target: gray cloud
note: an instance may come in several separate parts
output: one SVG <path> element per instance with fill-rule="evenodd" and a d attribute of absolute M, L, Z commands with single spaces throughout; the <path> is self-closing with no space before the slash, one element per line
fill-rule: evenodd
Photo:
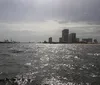
<path fill-rule="evenodd" d="M 51 1 L 53 0 L 49 1 L 49 0 L 46 2 L 46 0 L 42 0 L 45 2 L 37 3 L 40 1 L 38 0 L 27 0 L 29 1 L 25 0 L 0 0 L 0 20 L 3 21 L 22 21 L 29 20 L 34 21 L 38 20 L 38 21 L 51 19 L 64 20 L 66 22 L 71 21 L 78 22 L 82 21 L 91 22 L 99 22 L 100 20 L 100 0 L 73 0 L 75 1 L 71 0 L 59 0 Z"/>
<path fill-rule="evenodd" d="M 100 5 L 100 0 L 74 0 L 73 3 L 71 1 L 73 0 L 70 0 L 70 3 L 72 3 L 68 5 L 68 9 L 66 3 L 61 10 L 62 12 L 61 13 L 65 21 L 62 22 L 62 23 L 70 21 L 75 22 L 85 21 L 86 22 L 95 22 L 93 23 L 97 22 L 96 23 L 100 21 L 100 7 L 99 3 Z"/>

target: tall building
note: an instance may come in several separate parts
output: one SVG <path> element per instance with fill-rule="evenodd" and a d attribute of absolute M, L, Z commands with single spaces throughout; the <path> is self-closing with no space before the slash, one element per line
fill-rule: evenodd
<path fill-rule="evenodd" d="M 62 32 L 62 42 L 64 43 L 68 43 L 68 39 L 69 31 L 68 29 L 64 29 Z"/>
<path fill-rule="evenodd" d="M 59 43 L 62 43 L 62 38 L 60 36 L 59 41 Z"/>
<path fill-rule="evenodd" d="M 69 34 L 69 40 L 68 38 L 69 42 L 70 43 L 76 43 L 76 33 L 73 33 Z"/>
<path fill-rule="evenodd" d="M 48 41 L 50 43 L 52 43 L 52 37 L 50 37 Z"/>

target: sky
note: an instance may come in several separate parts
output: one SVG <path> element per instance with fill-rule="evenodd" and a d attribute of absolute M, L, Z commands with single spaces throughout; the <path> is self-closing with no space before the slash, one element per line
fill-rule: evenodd
<path fill-rule="evenodd" d="M 53 37 L 53 41 L 58 41 L 58 38 L 61 37 L 61 33 L 63 29 L 69 29 L 71 33 L 72 32 L 73 32 L 77 33 L 77 37 L 82 38 L 86 38 L 90 37 L 91 38 L 95 38 L 99 40 L 100 42 L 100 0 L 0 0 L 0 41 L 4 40 L 5 39 L 12 39 L 12 40 L 24 42 L 25 41 L 32 41 L 34 42 L 48 40 L 48 37 Z"/>

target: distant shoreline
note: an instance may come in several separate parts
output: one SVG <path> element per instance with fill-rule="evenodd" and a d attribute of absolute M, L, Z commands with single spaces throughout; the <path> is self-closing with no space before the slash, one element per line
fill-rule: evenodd
<path fill-rule="evenodd" d="M 100 45 L 100 43 L 38 43 L 38 42 L 35 44 L 67 44 L 65 45 L 70 44 L 84 45 Z M 34 42 L 0 42 L 0 44 L 9 44 L 22 43 L 36 43 Z"/>
<path fill-rule="evenodd" d="M 0 44 L 5 43 L 9 44 L 8 43 L 10 44 L 11 43 L 20 43 L 18 42 L 0 42 Z"/>

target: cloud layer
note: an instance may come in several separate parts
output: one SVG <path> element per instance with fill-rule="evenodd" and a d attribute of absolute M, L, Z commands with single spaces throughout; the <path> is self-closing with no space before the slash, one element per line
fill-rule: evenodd
<path fill-rule="evenodd" d="M 13 35 L 13 39 L 19 40 L 28 41 L 32 40 L 33 38 L 36 40 L 38 39 L 39 41 L 42 37 L 43 40 L 50 36 L 55 36 L 55 40 L 57 37 L 61 35 L 61 30 L 64 28 L 68 28 L 72 31 L 70 32 L 75 32 L 77 33 L 79 37 L 85 37 L 83 36 L 92 37 L 90 36 L 96 37 L 96 35 L 99 39 L 100 27 L 100 4 L 100 0 L 0 0 L 0 31 L 1 31 L 0 35 L 4 37 L 0 37 L 1 40 L 5 38 L 11 38 Z M 29 24 L 26 23 L 31 23 Z M 27 35 L 27 40 L 26 38 Z"/>
<path fill-rule="evenodd" d="M 81 22 L 79 21 L 94 22 L 99 22 L 100 20 L 100 0 L 73 0 L 75 1 L 71 0 L 0 0 L 0 20 L 3 21 L 23 21 L 27 20 L 26 21 L 30 20 L 34 21 L 39 20 L 41 21 L 42 20 L 55 19 L 67 21 L 67 22 L 70 21 Z"/>

